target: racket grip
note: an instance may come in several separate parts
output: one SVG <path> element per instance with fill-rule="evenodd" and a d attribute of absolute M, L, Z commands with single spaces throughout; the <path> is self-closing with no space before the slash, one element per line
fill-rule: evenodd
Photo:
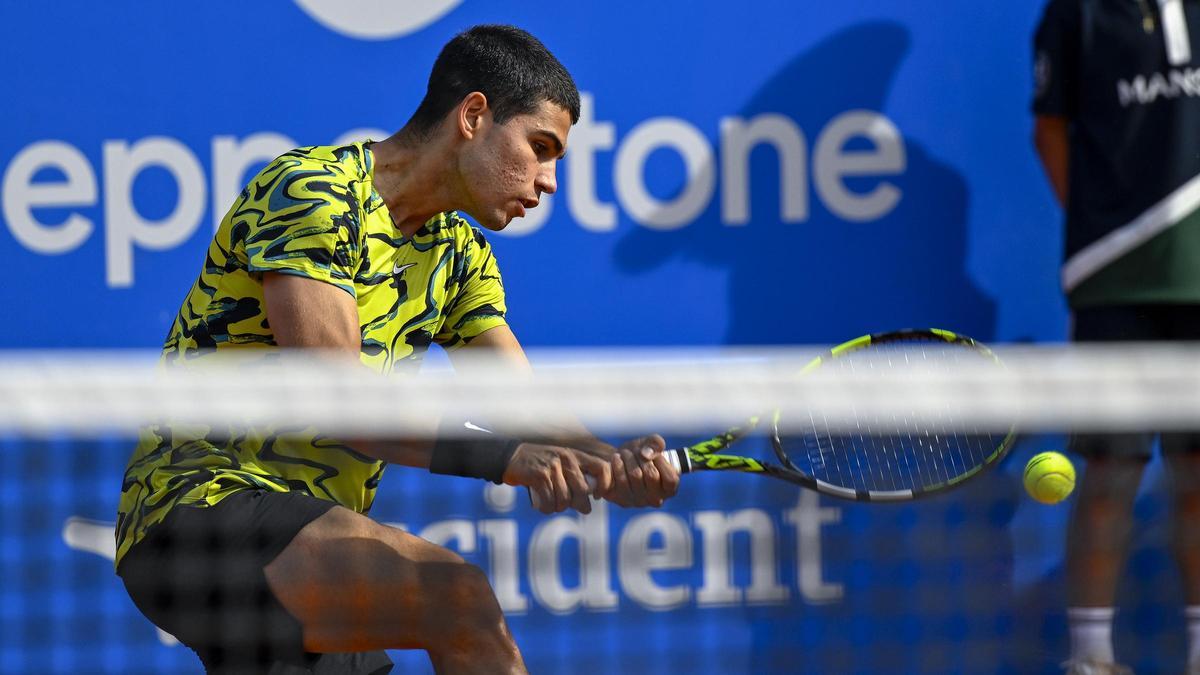
<path fill-rule="evenodd" d="M 692 464 L 686 448 L 682 447 L 665 450 L 665 453 L 669 462 L 678 470 L 681 475 L 692 471 Z"/>

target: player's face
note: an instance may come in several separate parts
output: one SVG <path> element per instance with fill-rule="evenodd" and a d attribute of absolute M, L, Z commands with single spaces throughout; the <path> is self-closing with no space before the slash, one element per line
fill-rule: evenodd
<path fill-rule="evenodd" d="M 501 231 L 513 218 L 524 216 L 527 210 L 538 206 L 541 195 L 556 192 L 556 164 L 565 151 L 571 120 L 568 111 L 550 101 L 544 101 L 531 113 L 512 117 L 503 124 L 491 124 L 464 157 L 462 163 L 463 177 L 470 195 L 470 208 L 464 209 L 486 228 Z"/>

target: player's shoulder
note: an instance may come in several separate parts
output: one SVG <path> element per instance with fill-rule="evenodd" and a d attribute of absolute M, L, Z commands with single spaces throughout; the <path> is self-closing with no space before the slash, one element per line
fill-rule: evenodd
<path fill-rule="evenodd" d="M 261 171 L 260 176 L 317 172 L 332 177 L 343 177 L 348 178 L 360 176 L 369 172 L 369 154 L 364 150 L 362 142 L 339 146 L 313 146 L 299 147 L 288 151 L 275 158 Z"/>
<path fill-rule="evenodd" d="M 341 146 L 311 146 L 295 148 L 280 155 L 271 161 L 250 180 L 243 191 L 242 198 L 255 209 L 275 211 L 305 203 L 312 205 L 320 203 L 335 204 L 340 208 L 352 206 L 356 192 L 355 186 L 369 174 L 369 153 L 365 152 L 362 142 Z"/>

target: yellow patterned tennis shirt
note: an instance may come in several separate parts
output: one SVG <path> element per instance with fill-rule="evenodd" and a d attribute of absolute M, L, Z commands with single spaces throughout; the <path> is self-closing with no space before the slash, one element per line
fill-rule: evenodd
<path fill-rule="evenodd" d="M 372 181 L 373 156 L 368 143 L 350 145 L 300 148 L 278 157 L 251 180 L 222 221 L 208 249 L 203 268 L 172 325 L 161 356 L 164 367 L 187 367 L 221 351 L 277 348 L 263 303 L 262 273 L 292 274 L 331 283 L 356 300 L 362 339 L 360 361 L 382 374 L 414 370 L 430 343 L 452 350 L 505 321 L 504 291 L 493 254 L 481 232 L 452 212 L 437 215 L 408 239 L 398 231 Z M 311 429 L 238 430 L 172 424 L 144 428 L 126 470 L 118 510 L 116 562 L 176 505 L 210 506 L 238 490 L 303 491 L 362 513 L 368 512 L 385 465 Z"/>

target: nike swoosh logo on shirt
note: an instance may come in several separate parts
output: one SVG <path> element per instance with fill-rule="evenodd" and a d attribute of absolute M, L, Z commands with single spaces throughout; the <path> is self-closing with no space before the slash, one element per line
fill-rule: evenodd
<path fill-rule="evenodd" d="M 405 270 L 409 268 L 417 265 L 417 263 L 408 263 L 403 265 L 395 264 L 393 270 L 393 275 L 397 275 L 401 274 Z"/>

